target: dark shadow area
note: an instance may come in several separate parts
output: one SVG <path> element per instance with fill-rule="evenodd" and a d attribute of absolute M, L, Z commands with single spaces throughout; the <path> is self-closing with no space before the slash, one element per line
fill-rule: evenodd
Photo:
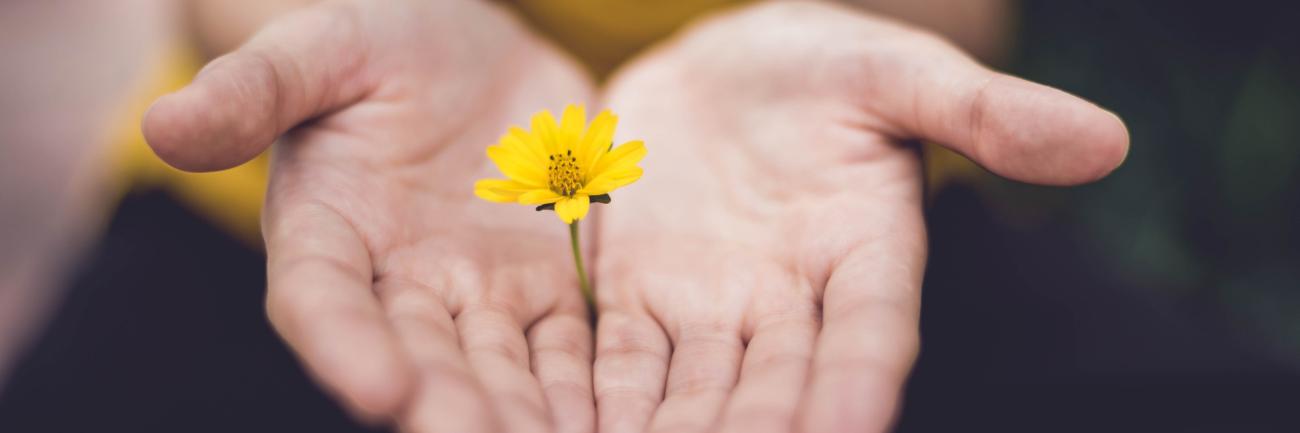
<path fill-rule="evenodd" d="M 366 432 L 351 422 L 335 404 L 317 389 L 269 326 L 263 310 L 265 276 L 263 255 L 221 232 L 162 193 L 148 192 L 128 196 L 118 209 L 104 235 L 70 283 L 65 300 L 32 349 L 21 359 L 0 399 L 0 432 L 27 433 L 52 432 Z"/>
<path fill-rule="evenodd" d="M 922 352 L 907 391 L 899 432 L 996 431 L 1033 432 L 1299 432 L 1300 373 L 1235 338 L 1225 318 L 1196 317 L 1186 306 L 1113 281 L 1068 235 L 1070 226 L 1051 225 L 1023 232 L 1000 227 L 972 191 L 958 187 L 941 194 L 930 212 L 931 255 L 923 293 Z"/>

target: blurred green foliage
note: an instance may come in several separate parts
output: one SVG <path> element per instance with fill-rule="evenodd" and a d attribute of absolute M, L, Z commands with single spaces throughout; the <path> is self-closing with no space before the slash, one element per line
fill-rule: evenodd
<path fill-rule="evenodd" d="M 992 187 L 998 203 L 1021 208 L 1039 203 L 1066 203 L 1053 211 L 1071 223 L 1076 245 L 1104 264 L 1121 284 L 1158 294 L 1208 320 L 1220 321 L 1292 365 L 1300 366 L 1300 162 L 1300 19 L 1284 3 L 1262 2 L 1095 1 L 1091 2 L 1025 2 L 1017 59 L 1012 72 L 1071 91 L 1119 114 L 1130 128 L 1132 150 L 1123 167 L 1102 182 L 1076 189 L 1051 189 L 999 181 Z"/>

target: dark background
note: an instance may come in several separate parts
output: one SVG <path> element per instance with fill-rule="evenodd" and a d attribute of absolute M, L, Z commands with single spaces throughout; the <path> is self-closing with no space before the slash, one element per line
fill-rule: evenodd
<path fill-rule="evenodd" d="M 1101 183 L 1072 189 L 1034 187 L 991 178 L 942 188 L 929 206 L 931 253 L 923 295 L 922 352 L 906 394 L 900 432 L 969 431 L 1300 432 L 1300 144 L 1300 12 L 1281 2 L 1039 2 L 1024 3 L 1013 73 L 1076 93 L 1118 113 L 1129 125 L 1133 149 L 1123 167 Z M 263 312 L 264 257 L 213 227 L 161 191 L 135 191 L 121 203 L 104 235 L 67 283 L 69 290 L 55 317 L 19 363 L 0 399 L 0 432 L 362 431 L 313 385 L 270 329 Z"/>

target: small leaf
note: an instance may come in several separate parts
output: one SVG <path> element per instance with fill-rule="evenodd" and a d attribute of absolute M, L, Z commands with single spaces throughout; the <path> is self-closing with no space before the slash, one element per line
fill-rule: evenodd
<path fill-rule="evenodd" d="M 609 194 L 602 194 L 600 195 L 595 195 L 589 197 L 590 202 L 595 203 L 609 204 L 613 200 Z"/>
<path fill-rule="evenodd" d="M 536 211 L 553 210 L 554 210 L 555 204 L 556 203 L 548 203 L 546 204 L 540 205 L 535 208 Z"/>

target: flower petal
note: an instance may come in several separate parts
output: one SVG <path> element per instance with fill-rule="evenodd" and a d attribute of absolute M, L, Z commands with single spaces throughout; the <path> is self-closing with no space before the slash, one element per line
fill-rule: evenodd
<path fill-rule="evenodd" d="M 519 155 L 528 161 L 532 165 L 540 167 L 549 167 L 548 157 L 539 144 L 534 147 L 534 143 L 541 143 L 535 138 L 529 142 L 511 132 L 500 137 L 498 141 L 499 145 Z"/>
<path fill-rule="evenodd" d="M 548 175 L 544 166 L 540 167 L 530 161 L 530 158 L 504 146 L 494 145 L 487 148 L 487 155 L 496 165 L 499 171 L 511 179 L 521 183 L 538 187 L 544 187 L 548 181 Z"/>
<path fill-rule="evenodd" d="M 598 195 L 607 194 L 616 189 L 625 186 L 638 180 L 643 175 L 643 170 L 639 167 L 634 167 L 629 168 L 617 171 L 606 171 L 599 177 L 586 184 L 578 193 L 590 195 Z"/>
<path fill-rule="evenodd" d="M 578 152 L 578 142 L 582 135 L 586 120 L 585 113 L 585 108 L 579 104 L 571 104 L 566 106 L 562 116 L 560 127 L 558 133 L 559 144 L 562 151 L 567 151 L 571 150 L 576 153 Z"/>
<path fill-rule="evenodd" d="M 559 146 L 557 134 L 557 126 L 554 116 L 547 110 L 543 110 L 533 116 L 531 123 L 532 133 L 537 136 L 544 148 L 547 155 L 551 155 L 562 152 Z"/>
<path fill-rule="evenodd" d="M 565 197 L 554 192 L 548 189 L 533 189 L 518 196 L 518 203 L 525 205 L 538 205 L 558 202 Z"/>
<path fill-rule="evenodd" d="M 590 204 L 589 197 L 585 195 L 576 195 L 569 198 L 564 198 L 556 203 L 555 210 L 558 217 L 566 224 L 570 224 L 577 220 L 581 220 L 587 215 Z"/>
<path fill-rule="evenodd" d="M 579 164 L 584 170 L 585 179 L 589 180 L 594 177 L 594 168 L 601 157 L 605 155 L 611 145 L 617 122 L 617 117 L 608 110 L 603 110 L 594 118 L 582 138 L 577 151 Z"/>
<path fill-rule="evenodd" d="M 647 152 L 642 141 L 638 140 L 633 140 L 616 147 L 611 151 L 602 157 L 596 165 L 590 178 L 594 179 L 598 178 L 606 171 L 618 171 L 633 167 L 645 156 Z"/>
<path fill-rule="evenodd" d="M 516 202 L 521 194 L 534 188 L 512 180 L 504 179 L 483 179 L 476 182 L 474 186 L 475 195 L 487 201 L 502 203 L 512 203 Z"/>
<path fill-rule="evenodd" d="M 545 145 L 537 134 L 528 131 L 518 127 L 511 127 L 509 131 L 509 135 L 517 139 L 534 154 L 539 155 L 541 161 L 547 162 L 550 155 Z"/>

